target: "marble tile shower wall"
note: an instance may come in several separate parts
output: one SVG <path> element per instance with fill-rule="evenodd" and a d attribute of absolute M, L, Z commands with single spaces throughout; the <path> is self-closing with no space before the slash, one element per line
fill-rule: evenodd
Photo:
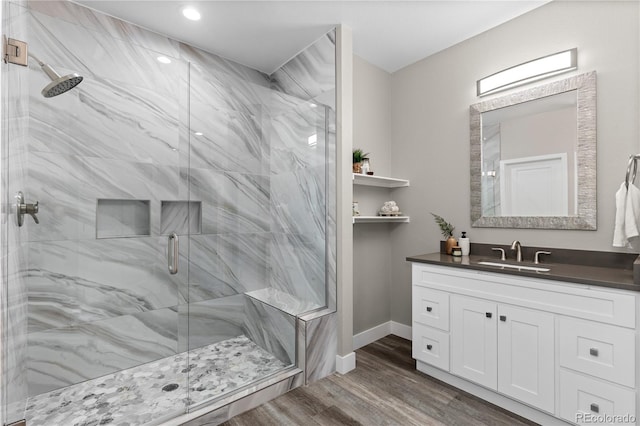
<path fill-rule="evenodd" d="M 29 71 L 29 127 L 27 177 L 28 198 L 41 201 L 40 226 L 29 222 L 23 230 L 29 242 L 29 263 L 23 275 L 28 287 L 28 394 L 37 394 L 242 334 L 251 334 L 256 309 L 248 309 L 243 292 L 268 287 L 270 175 L 269 146 L 261 127 L 270 120 L 265 104 L 271 100 L 268 76 L 68 2 L 29 2 L 28 21 L 30 47 L 59 71 L 77 71 L 86 78 L 77 89 L 57 98 L 45 99 L 38 94 L 46 78 L 37 71 Z M 151 208 L 150 235 L 126 238 L 96 239 L 96 199 L 149 199 Z M 201 234 L 181 238 L 180 274 L 170 276 L 166 270 L 166 232 L 172 226 L 160 221 L 160 202 L 186 200 L 201 201 Z M 172 58 L 168 66 L 155 61 L 159 54 Z M 281 339 L 262 339 L 277 348 Z M 270 317 L 257 313 L 258 320 Z"/>

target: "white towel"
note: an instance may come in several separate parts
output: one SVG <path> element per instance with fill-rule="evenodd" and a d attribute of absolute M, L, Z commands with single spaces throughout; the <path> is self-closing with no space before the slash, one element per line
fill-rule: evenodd
<path fill-rule="evenodd" d="M 616 215 L 614 231 L 613 247 L 630 247 L 629 239 L 640 236 L 639 228 L 640 220 L 640 190 L 633 184 L 629 184 L 628 190 L 623 182 L 616 194 Z"/>

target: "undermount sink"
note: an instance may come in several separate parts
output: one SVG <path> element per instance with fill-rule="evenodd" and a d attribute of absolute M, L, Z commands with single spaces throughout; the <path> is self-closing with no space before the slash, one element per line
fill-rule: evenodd
<path fill-rule="evenodd" d="M 543 272 L 549 272 L 550 268 L 514 264 L 495 262 L 485 261 L 481 261 L 476 263 L 480 265 L 499 267 L 504 268 L 523 270 L 528 271 Z"/>

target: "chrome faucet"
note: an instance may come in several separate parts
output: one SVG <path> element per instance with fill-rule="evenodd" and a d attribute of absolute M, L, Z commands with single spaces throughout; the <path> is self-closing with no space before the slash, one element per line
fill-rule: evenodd
<path fill-rule="evenodd" d="M 522 259 L 521 244 L 518 240 L 514 240 L 511 246 L 511 250 L 516 250 L 516 261 L 521 263 Z"/>

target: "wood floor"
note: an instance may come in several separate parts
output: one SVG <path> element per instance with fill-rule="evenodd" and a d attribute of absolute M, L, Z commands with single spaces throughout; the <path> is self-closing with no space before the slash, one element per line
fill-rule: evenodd
<path fill-rule="evenodd" d="M 535 424 L 437 380 L 415 370 L 415 362 L 411 357 L 411 342 L 395 336 L 388 336 L 357 351 L 357 368 L 345 375 L 335 374 L 305 387 L 300 387 L 261 406 L 231 419 L 224 426 L 289 425 L 403 425 L 480 425 L 511 426 Z"/>

